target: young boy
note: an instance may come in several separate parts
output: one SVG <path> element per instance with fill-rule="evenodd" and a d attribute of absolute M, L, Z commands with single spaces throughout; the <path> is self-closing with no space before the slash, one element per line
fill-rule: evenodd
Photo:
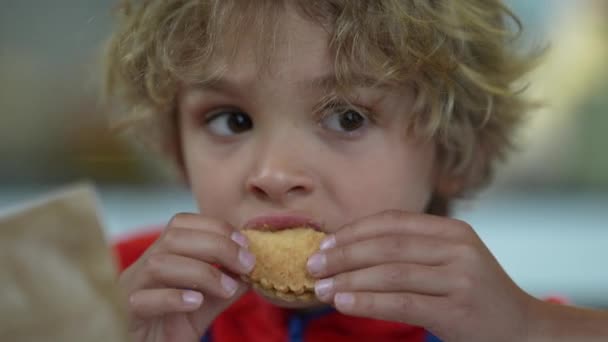
<path fill-rule="evenodd" d="M 602 313 L 553 305 L 534 298 L 515 285 L 467 223 L 448 218 L 450 200 L 476 190 L 490 179 L 494 163 L 506 153 L 512 134 L 527 106 L 515 84 L 532 63 L 508 49 L 513 37 L 507 27 L 518 20 L 497 0 L 376 0 L 237 1 L 233 0 L 125 1 L 123 20 L 109 43 L 107 88 L 131 109 L 124 121 L 173 159 L 194 193 L 201 214 L 177 214 L 143 255 L 123 272 L 119 281 L 128 293 L 132 335 L 136 341 L 252 341 L 429 340 L 462 341 L 595 341 L 608 338 L 607 317 Z M 319 301 L 315 306 L 263 299 L 239 279 L 253 269 L 255 260 L 240 229 L 263 224 L 285 229 L 308 224 L 329 234 L 318 252 L 308 260 L 308 272 L 319 280 L 314 287 Z"/>

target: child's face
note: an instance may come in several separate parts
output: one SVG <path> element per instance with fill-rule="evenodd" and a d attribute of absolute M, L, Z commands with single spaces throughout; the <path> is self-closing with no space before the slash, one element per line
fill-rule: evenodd
<path fill-rule="evenodd" d="M 315 81 L 332 79 L 333 64 L 327 45 L 327 35 L 321 27 L 290 13 L 286 13 L 282 41 L 269 72 L 259 72 L 253 54 L 255 47 L 243 44 L 234 62 L 218 61 L 218 66 L 226 66 L 227 70 L 222 81 L 209 86 L 184 86 L 179 97 L 180 126 L 185 169 L 201 213 L 224 220 L 238 228 L 251 223 L 287 224 L 310 220 L 318 222 L 324 231 L 331 232 L 356 219 L 388 209 L 398 209 L 416 212 L 424 211 L 434 186 L 434 147 L 432 143 L 417 141 L 406 134 L 406 118 L 412 105 L 412 93 L 406 89 L 357 87 L 350 99 L 358 108 L 354 110 L 338 108 L 315 111 L 327 94 L 327 88 L 316 85 Z"/>

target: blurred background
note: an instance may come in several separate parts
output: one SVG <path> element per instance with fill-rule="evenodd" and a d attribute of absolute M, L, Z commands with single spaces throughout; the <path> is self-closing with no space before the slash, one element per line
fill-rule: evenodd
<path fill-rule="evenodd" d="M 494 185 L 474 199 L 460 202 L 456 215 L 472 224 L 506 269 L 523 288 L 538 296 L 557 294 L 568 297 L 577 304 L 608 308 L 608 152 L 608 83 L 608 0 L 512 0 L 508 2 L 523 20 L 526 30 L 522 49 L 549 44 L 550 49 L 545 62 L 531 77 L 529 95 L 543 100 L 547 105 L 532 114 L 517 140 L 519 149 L 500 171 Z M 108 238 L 115 239 L 147 225 L 163 224 L 176 212 L 195 210 L 190 194 L 172 178 L 168 169 L 125 139 L 109 132 L 104 109 L 99 102 L 100 56 L 102 45 L 111 29 L 113 0 L 58 0 L 52 1 L 0 0 L 0 208 L 11 206 L 67 184 L 83 180 L 93 182 L 99 192 Z"/>

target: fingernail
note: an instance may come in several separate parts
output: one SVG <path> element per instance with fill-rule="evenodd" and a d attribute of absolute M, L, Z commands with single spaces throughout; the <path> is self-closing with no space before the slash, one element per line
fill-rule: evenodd
<path fill-rule="evenodd" d="M 221 284 L 225 291 L 230 297 L 233 296 L 236 291 L 238 287 L 238 285 L 236 281 L 229 277 L 223 274 L 221 276 Z"/>
<path fill-rule="evenodd" d="M 184 291 L 182 294 L 182 299 L 184 303 L 188 306 L 197 307 L 201 305 L 203 300 L 203 296 L 200 292 L 192 291 Z"/>
<path fill-rule="evenodd" d="M 231 239 L 242 247 L 246 248 L 248 247 L 248 243 L 247 239 L 244 235 L 239 232 L 235 232 L 231 234 Z"/>
<path fill-rule="evenodd" d="M 335 236 L 333 235 L 331 235 L 327 237 L 320 243 L 320 250 L 324 250 L 329 249 L 335 247 L 336 243 Z"/>
<path fill-rule="evenodd" d="M 333 290 L 334 284 L 334 280 L 331 278 L 327 279 L 324 279 L 316 282 L 315 287 L 315 292 L 317 296 L 321 299 L 327 299 Z"/>
<path fill-rule="evenodd" d="M 324 254 L 320 253 L 316 253 L 308 259 L 307 264 L 308 269 L 310 273 L 314 275 L 323 272 L 326 266 L 326 257 Z"/>
<path fill-rule="evenodd" d="M 254 268 L 255 262 L 255 256 L 249 252 L 243 249 L 240 249 L 238 257 L 240 262 L 247 272 L 249 272 Z"/>
<path fill-rule="evenodd" d="M 340 310 L 348 310 L 352 309 L 354 305 L 355 299 L 353 295 L 348 293 L 338 293 L 337 295 L 336 293 L 334 300 L 336 307 Z"/>

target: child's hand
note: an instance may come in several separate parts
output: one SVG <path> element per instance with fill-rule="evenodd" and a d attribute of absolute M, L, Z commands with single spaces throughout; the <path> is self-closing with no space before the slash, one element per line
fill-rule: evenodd
<path fill-rule="evenodd" d="M 324 280 L 318 281 L 315 290 L 320 300 L 329 303 L 333 302 L 337 309 L 346 314 L 407 323 L 424 327 L 445 341 L 485 342 L 490 341 L 524 341 L 527 333 L 527 317 L 530 304 L 536 300 L 518 287 L 503 270 L 469 225 L 458 220 L 396 211 L 390 211 L 365 218 L 343 228 L 322 244 L 322 251 L 310 258 L 308 264 L 310 273 Z"/>
<path fill-rule="evenodd" d="M 163 234 L 146 252 L 141 258 L 121 275 L 120 284 L 127 292 L 131 317 L 131 331 L 134 341 L 198 342 L 212 321 L 227 307 L 246 292 L 247 288 L 237 275 L 250 273 L 254 265 L 255 259 L 246 249 L 246 239 L 227 224 L 200 215 L 190 214 L 178 214 L 170 222 Z M 224 273 L 224 269 L 230 271 L 233 275 Z"/>

